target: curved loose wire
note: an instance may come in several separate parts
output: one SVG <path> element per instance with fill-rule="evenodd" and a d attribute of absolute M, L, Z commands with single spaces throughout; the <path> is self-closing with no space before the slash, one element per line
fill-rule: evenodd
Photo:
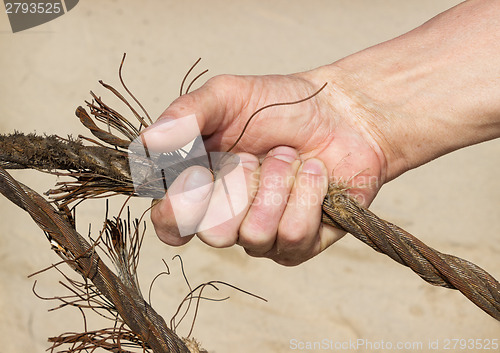
<path fill-rule="evenodd" d="M 315 92 L 309 96 L 307 97 L 296 101 L 288 102 L 273 103 L 262 107 L 256 110 L 248 119 L 242 131 L 235 142 L 233 144 L 226 152 L 230 152 L 239 142 L 243 136 L 251 121 L 257 114 L 266 109 L 277 106 L 281 106 L 297 104 L 308 100 L 312 98 L 318 94 L 324 89 L 327 84 L 327 82 L 325 82 L 320 89 L 319 89 Z"/>

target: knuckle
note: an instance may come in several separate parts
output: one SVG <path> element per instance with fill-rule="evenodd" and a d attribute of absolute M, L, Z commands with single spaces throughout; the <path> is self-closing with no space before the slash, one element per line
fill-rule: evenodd
<path fill-rule="evenodd" d="M 239 231 L 238 243 L 245 248 L 247 252 L 249 251 L 253 253 L 263 253 L 269 250 L 268 247 L 272 246 L 274 237 L 267 234 L 259 230 L 255 230 L 248 226 L 242 225 Z"/>
<path fill-rule="evenodd" d="M 220 226 L 214 227 L 197 233 L 199 238 L 204 242 L 212 247 L 217 248 L 225 248 L 230 247 L 236 244 L 237 236 L 234 231 L 232 231 L 226 227 Z"/>
<path fill-rule="evenodd" d="M 183 239 L 178 232 L 172 232 L 172 229 L 158 228 L 155 225 L 155 231 L 159 239 L 163 242 L 169 245 L 174 246 L 178 246 L 184 244 L 186 241 L 186 239 Z"/>
<path fill-rule="evenodd" d="M 281 244 L 287 248 L 300 248 L 305 241 L 308 233 L 307 232 L 306 225 L 302 222 L 295 220 L 291 220 L 280 223 L 278 231 L 278 236 Z"/>
<path fill-rule="evenodd" d="M 217 89 L 222 89 L 227 88 L 229 89 L 233 87 L 235 83 L 239 82 L 241 78 L 235 75 L 225 74 L 220 74 L 222 75 L 217 75 L 207 80 L 206 85 Z"/>
<path fill-rule="evenodd" d="M 151 210 L 150 214 L 150 218 L 155 228 L 155 229 L 160 228 L 161 228 L 164 223 L 164 220 L 162 216 L 161 217 L 160 205 L 156 204 Z"/>
<path fill-rule="evenodd" d="M 189 107 L 193 105 L 196 101 L 195 95 L 191 94 L 184 94 L 173 101 L 168 108 L 169 113 L 175 112 L 182 113 L 186 108 L 184 107 Z"/>
<path fill-rule="evenodd" d="M 233 246 L 236 242 L 230 237 L 209 237 L 210 240 L 206 240 L 205 242 L 209 245 L 214 248 L 225 248 Z"/>
<path fill-rule="evenodd" d="M 281 202 L 279 198 L 272 200 L 268 196 L 267 199 L 258 200 L 258 204 L 253 203 L 240 228 L 240 232 L 245 236 L 259 238 L 263 238 L 273 236 L 277 233 L 280 217 L 281 219 L 282 211 Z"/>

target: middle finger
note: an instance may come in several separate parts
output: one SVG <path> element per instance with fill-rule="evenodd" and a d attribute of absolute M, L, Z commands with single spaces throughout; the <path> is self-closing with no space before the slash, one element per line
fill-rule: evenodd
<path fill-rule="evenodd" d="M 261 256 L 272 248 L 276 239 L 279 222 L 284 212 L 289 195 L 294 182 L 295 175 L 300 164 L 299 156 L 296 150 L 290 147 L 284 146 L 279 146 L 269 152 L 262 164 L 260 172 L 259 188 L 251 206 L 245 218 L 241 224 L 238 243 L 252 256 Z"/>

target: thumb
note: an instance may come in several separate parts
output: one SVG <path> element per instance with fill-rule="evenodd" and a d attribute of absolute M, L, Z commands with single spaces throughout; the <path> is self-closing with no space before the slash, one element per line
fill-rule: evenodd
<path fill-rule="evenodd" d="M 213 180 L 211 172 L 205 168 L 194 166 L 183 171 L 170 187 L 164 199 L 154 206 L 151 215 L 154 226 L 157 233 L 161 240 L 171 245 L 179 245 L 185 242 L 178 237 L 183 237 L 197 232 L 197 228 L 204 216 L 209 203 L 213 185 Z"/>
<path fill-rule="evenodd" d="M 153 124 L 143 131 L 141 135 L 143 140 L 146 139 L 149 148 L 163 152 L 172 151 L 183 147 L 199 135 L 210 135 L 218 129 L 225 120 L 226 107 L 233 101 L 234 91 L 231 87 L 230 80 L 224 78 L 224 76 L 216 76 L 208 81 L 200 88 L 190 93 L 177 98 L 160 116 L 156 123 Z M 230 110 L 236 110 L 234 106 Z"/>

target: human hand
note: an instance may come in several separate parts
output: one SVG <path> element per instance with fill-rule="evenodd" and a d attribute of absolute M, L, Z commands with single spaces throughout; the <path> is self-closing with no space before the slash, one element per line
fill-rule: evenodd
<path fill-rule="evenodd" d="M 330 82 L 317 96 L 295 105 L 277 106 L 264 110 L 253 118 L 243 136 L 231 152 L 238 153 L 242 163 L 247 184 L 248 195 L 238 196 L 250 200 L 242 212 L 226 222 L 210 229 L 198 231 L 196 236 L 213 247 L 227 247 L 239 243 L 249 255 L 268 257 L 283 265 L 296 265 L 318 254 L 343 236 L 346 232 L 321 224 L 322 200 L 326 194 L 329 182 L 336 181 L 344 184 L 363 206 L 368 206 L 383 183 L 385 176 L 385 158 L 370 132 L 370 120 L 364 120 L 369 113 L 351 100 L 331 79 L 330 70 L 318 69 L 310 72 L 284 76 L 218 76 L 211 79 L 199 89 L 176 99 L 161 116 L 156 124 L 148 128 L 143 134 L 158 147 L 171 148 L 179 133 L 174 123 L 164 123 L 195 113 L 207 151 L 227 151 L 237 139 L 253 112 L 268 104 L 300 100 L 318 90 L 326 81 Z M 215 189 L 211 187 L 212 173 L 201 167 L 192 167 L 182 173 L 168 190 L 178 192 L 188 184 L 198 186 L 198 199 L 183 200 L 183 210 L 174 217 L 168 194 L 152 210 L 152 219 L 157 233 L 161 240 L 171 245 L 182 245 L 193 237 L 180 237 L 176 222 L 196 225 L 201 222 L 211 199 L 217 198 Z"/>
<path fill-rule="evenodd" d="M 169 130 L 163 122 L 195 114 L 208 151 L 227 151 L 237 139 L 252 113 L 267 104 L 296 101 L 309 96 L 328 81 L 328 86 L 313 98 L 295 105 L 277 106 L 260 112 L 251 122 L 243 137 L 231 152 L 238 152 L 244 166 L 248 195 L 236 195 L 251 201 L 241 213 L 229 221 L 214 228 L 197 232 L 200 239 L 212 246 L 221 247 L 239 244 L 252 256 L 267 256 L 282 264 L 295 265 L 314 256 L 343 236 L 341 231 L 320 224 L 321 202 L 303 202 L 323 198 L 329 181 L 342 182 L 363 206 L 368 206 L 382 184 L 409 170 L 459 148 L 500 137 L 499 61 L 497 21 L 500 10 L 499 2 L 492 1 L 467 1 L 441 14 L 410 32 L 347 57 L 330 65 L 300 74 L 281 76 L 217 76 L 195 91 L 180 97 L 163 113 L 157 125 L 143 132 L 164 147 L 174 147 L 179 130 L 172 123 Z M 174 219 L 168 195 L 152 209 L 152 219 L 159 237 L 169 245 L 185 244 L 192 237 L 180 237 L 176 222 L 197 225 L 202 219 L 208 203 L 217 196 L 217 191 L 208 186 L 195 189 L 210 196 L 196 202 L 185 200 L 185 213 Z M 194 185 L 211 183 L 211 173 L 198 167 L 193 167 L 184 172 L 170 187 L 168 191 L 182 191 L 188 175 L 200 177 Z M 259 202 L 276 196 L 282 201 L 277 204 Z M 305 173 L 310 165 L 312 173 Z"/>

